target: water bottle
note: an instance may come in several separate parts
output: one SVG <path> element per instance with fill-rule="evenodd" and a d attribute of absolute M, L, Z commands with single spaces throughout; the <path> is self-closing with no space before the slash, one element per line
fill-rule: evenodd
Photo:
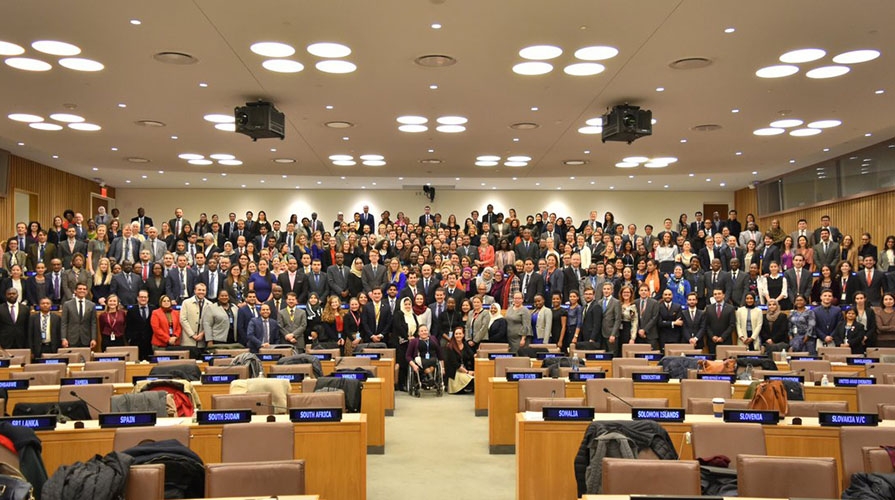
<path fill-rule="evenodd" d="M 781 350 L 781 355 L 780 359 L 785 362 L 788 361 L 787 352 L 786 348 L 785 348 Z"/>
<path fill-rule="evenodd" d="M 579 368 L 579 359 L 576 351 L 573 356 L 572 361 L 572 371 L 578 372 Z"/>
<path fill-rule="evenodd" d="M 829 384 L 829 380 L 826 374 L 825 373 L 822 377 L 821 382 L 821 386 L 828 386 Z"/>

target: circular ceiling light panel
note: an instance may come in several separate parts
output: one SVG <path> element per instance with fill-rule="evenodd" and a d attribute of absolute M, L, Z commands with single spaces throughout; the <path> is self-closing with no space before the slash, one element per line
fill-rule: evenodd
<path fill-rule="evenodd" d="M 77 115 L 72 114 L 60 113 L 50 114 L 50 118 L 53 120 L 68 123 L 74 123 L 83 122 L 86 120 L 82 117 Z"/>
<path fill-rule="evenodd" d="M 805 63 L 817 60 L 822 58 L 827 54 L 824 50 L 816 48 L 807 48 L 805 49 L 799 49 L 787 52 L 780 56 L 779 60 L 784 63 L 793 64 Z"/>
<path fill-rule="evenodd" d="M 798 72 L 799 70 L 798 66 L 790 65 L 774 65 L 772 66 L 765 67 L 756 71 L 756 76 L 763 78 L 779 78 L 792 75 Z"/>
<path fill-rule="evenodd" d="M 668 166 L 668 163 L 653 161 L 648 162 L 644 163 L 644 167 L 656 169 L 657 168 L 664 168 Z"/>
<path fill-rule="evenodd" d="M 870 61 L 880 57 L 880 52 L 872 49 L 864 49 L 862 50 L 858 50 L 846 52 L 833 57 L 833 62 L 840 64 L 856 64 Z"/>
<path fill-rule="evenodd" d="M 797 137 L 804 137 L 816 135 L 821 133 L 822 131 L 821 129 L 813 128 L 803 128 L 801 129 L 797 129 L 790 131 L 790 135 Z"/>
<path fill-rule="evenodd" d="M 399 131 L 410 133 L 417 133 L 426 132 L 428 129 L 428 127 L 424 125 L 405 124 L 398 127 Z"/>
<path fill-rule="evenodd" d="M 351 54 L 351 49 L 347 46 L 342 44 L 327 42 L 313 43 L 307 47 L 307 51 L 311 54 L 323 58 L 342 58 Z"/>
<path fill-rule="evenodd" d="M 360 159 L 364 161 L 380 161 L 384 160 L 384 156 L 376 154 L 366 154 L 360 156 Z"/>
<path fill-rule="evenodd" d="M 42 40 L 40 41 L 36 41 L 31 44 L 32 48 L 40 52 L 51 55 L 60 56 L 73 56 L 81 53 L 81 49 L 75 45 L 64 42 L 49 40 Z"/>
<path fill-rule="evenodd" d="M 436 127 L 437 132 L 448 133 L 460 133 L 465 131 L 467 127 L 460 125 L 440 125 Z"/>
<path fill-rule="evenodd" d="M 770 136 L 777 135 L 781 134 L 785 132 L 785 130 L 781 128 L 775 128 L 763 128 L 753 131 L 753 134 L 759 136 Z"/>
<path fill-rule="evenodd" d="M 271 59 L 263 61 L 262 66 L 269 71 L 281 73 L 296 73 L 300 72 L 304 69 L 304 65 L 296 61 L 285 59 Z"/>
<path fill-rule="evenodd" d="M 668 164 L 677 162 L 679 160 L 675 157 L 655 157 L 657 158 L 652 158 L 650 161 L 654 163 L 664 163 Z"/>
<path fill-rule="evenodd" d="M 788 128 L 800 126 L 804 123 L 802 120 L 796 119 L 781 119 L 783 120 L 778 120 L 770 123 L 770 126 L 774 128 Z"/>
<path fill-rule="evenodd" d="M 363 165 L 368 166 L 377 167 L 386 165 L 386 162 L 382 160 L 366 160 L 368 161 L 363 161 Z"/>
<path fill-rule="evenodd" d="M 820 120 L 809 123 L 806 127 L 813 128 L 822 129 L 835 127 L 841 125 L 842 122 L 840 120 L 832 119 L 828 119 L 826 120 Z"/>
<path fill-rule="evenodd" d="M 586 63 L 577 63 L 566 66 L 563 71 L 568 75 L 577 76 L 592 76 L 601 73 L 606 70 L 604 65 L 597 63 L 588 62 Z"/>
<path fill-rule="evenodd" d="M 235 123 L 217 123 L 219 124 L 215 124 L 215 128 L 222 131 L 233 132 L 235 132 L 236 128 Z"/>
<path fill-rule="evenodd" d="M 153 59 L 161 63 L 177 65 L 189 65 L 198 63 L 198 59 L 190 54 L 180 52 L 166 51 L 164 52 L 160 52 L 153 55 Z"/>
<path fill-rule="evenodd" d="M 204 116 L 204 120 L 214 123 L 231 123 L 235 122 L 235 118 L 233 115 L 217 114 L 208 114 Z"/>
<path fill-rule="evenodd" d="M 407 115 L 405 116 L 400 116 L 395 120 L 399 123 L 407 125 L 420 125 L 424 124 L 428 122 L 428 118 L 420 116 Z"/>
<path fill-rule="evenodd" d="M 475 164 L 476 166 L 485 167 L 493 167 L 498 165 L 497 161 L 486 160 L 482 160 L 480 161 L 476 161 Z"/>
<path fill-rule="evenodd" d="M 576 50 L 575 54 L 574 54 L 577 59 L 589 61 L 597 61 L 609 59 L 614 57 L 619 53 L 618 49 L 610 46 L 589 46 Z"/>
<path fill-rule="evenodd" d="M 615 164 L 616 167 L 621 168 L 633 168 L 639 166 L 639 164 L 638 163 L 628 162 L 619 162 Z"/>
<path fill-rule="evenodd" d="M 188 160 L 188 163 L 193 165 L 202 166 L 212 165 L 214 161 L 203 159 L 196 159 L 192 160 Z"/>
<path fill-rule="evenodd" d="M 333 164 L 337 166 L 352 166 L 356 165 L 356 162 L 352 160 L 335 160 L 337 161 L 333 161 Z"/>
<path fill-rule="evenodd" d="M 104 65 L 98 61 L 82 58 L 64 58 L 59 60 L 59 64 L 64 67 L 73 70 L 87 72 L 96 72 L 104 69 Z"/>
<path fill-rule="evenodd" d="M 5 60 L 7 65 L 20 70 L 40 72 L 49 71 L 53 67 L 48 63 L 37 59 L 18 57 L 13 57 Z"/>
<path fill-rule="evenodd" d="M 331 121 L 323 124 L 329 128 L 340 129 L 344 129 L 351 128 L 355 125 L 353 123 L 345 121 Z"/>
<path fill-rule="evenodd" d="M 638 164 L 643 163 L 649 161 L 649 158 L 642 156 L 633 156 L 631 157 L 627 157 L 623 159 L 623 162 L 628 163 L 636 163 Z"/>
<path fill-rule="evenodd" d="M 530 60 L 549 60 L 560 56 L 564 52 L 560 47 L 549 45 L 536 45 L 524 48 L 519 51 L 520 57 Z"/>
<path fill-rule="evenodd" d="M 524 161 L 505 161 L 503 166 L 512 167 L 524 167 L 528 165 L 528 163 Z"/>
<path fill-rule="evenodd" d="M 586 120 L 586 125 L 594 127 L 602 127 L 602 117 L 597 117 Z"/>
<path fill-rule="evenodd" d="M 243 162 L 239 160 L 233 159 L 227 159 L 218 161 L 219 165 L 230 166 L 239 166 L 243 164 Z"/>
<path fill-rule="evenodd" d="M 250 50 L 255 53 L 262 56 L 274 58 L 282 58 L 291 56 L 295 53 L 295 49 L 291 46 L 287 44 L 278 42 L 258 42 L 250 46 Z"/>
<path fill-rule="evenodd" d="M 439 124 L 446 125 L 462 125 L 467 123 L 468 119 L 464 117 L 460 116 L 443 116 L 436 119 Z"/>
<path fill-rule="evenodd" d="M 297 161 L 295 159 L 291 158 L 276 158 L 272 160 L 272 161 L 276 163 L 283 164 L 289 164 L 294 163 Z"/>
<path fill-rule="evenodd" d="M 483 156 L 479 156 L 475 159 L 478 161 L 491 162 L 496 162 L 500 160 L 501 158 L 500 156 L 492 155 L 481 155 Z"/>
<path fill-rule="evenodd" d="M 48 123 L 40 122 L 35 123 L 29 123 L 30 127 L 35 129 L 47 131 L 55 131 L 62 130 L 63 127 L 57 124 Z"/>
<path fill-rule="evenodd" d="M 96 124 L 88 123 L 70 123 L 68 126 L 69 128 L 80 131 L 99 131 L 102 127 Z"/>
<path fill-rule="evenodd" d="M 507 161 L 512 162 L 527 162 L 531 161 L 531 157 L 524 155 L 514 155 L 516 156 L 511 156 L 507 157 Z"/>
<path fill-rule="evenodd" d="M 213 154 L 209 155 L 210 158 L 216 160 L 234 160 L 235 156 L 230 154 L 216 153 L 217 154 Z"/>
<path fill-rule="evenodd" d="M 316 63 L 315 67 L 322 72 L 334 74 L 345 74 L 354 72 L 358 68 L 355 64 L 347 61 L 337 60 L 324 60 Z"/>
<path fill-rule="evenodd" d="M 181 159 L 188 160 L 198 160 L 205 159 L 204 155 L 197 154 L 191 153 L 184 153 L 177 156 Z"/>
<path fill-rule="evenodd" d="M 15 121 L 26 123 L 33 123 L 45 121 L 43 117 L 36 115 L 29 114 L 23 113 L 13 113 L 8 115 L 8 118 Z"/>
<path fill-rule="evenodd" d="M 602 126 L 586 126 L 584 127 L 580 127 L 578 130 L 579 133 L 589 135 L 598 134 L 602 134 Z"/>
<path fill-rule="evenodd" d="M 350 155 L 338 154 L 334 154 L 336 155 L 331 155 L 330 154 L 329 159 L 333 161 L 350 161 L 354 159 L 354 157 Z"/>
<path fill-rule="evenodd" d="M 551 64 L 544 62 L 522 62 L 524 63 L 519 63 L 513 66 L 512 71 L 520 75 L 529 76 L 542 75 L 550 72 L 554 69 Z"/>
<path fill-rule="evenodd" d="M 0 56 L 15 56 L 23 54 L 26 50 L 24 48 L 16 44 L 8 42 L 0 41 Z"/>
<path fill-rule="evenodd" d="M 816 68 L 809 71 L 805 74 L 808 78 L 817 79 L 833 78 L 847 74 L 851 69 L 847 66 L 826 66 L 824 67 Z"/>

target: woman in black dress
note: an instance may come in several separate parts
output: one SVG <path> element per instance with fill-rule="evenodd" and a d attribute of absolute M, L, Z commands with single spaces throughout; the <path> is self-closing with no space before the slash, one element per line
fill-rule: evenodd
<path fill-rule="evenodd" d="M 561 293 L 554 293 L 551 298 L 552 312 L 552 322 L 550 340 L 550 344 L 555 345 L 565 352 L 566 338 L 571 338 L 567 332 L 567 311 L 562 308 L 562 297 Z"/>
<path fill-rule="evenodd" d="M 445 375 L 447 379 L 447 386 L 449 394 L 469 393 L 473 393 L 474 383 L 474 362 L 475 354 L 471 347 L 464 341 L 465 333 L 463 326 L 458 326 L 452 331 L 453 333 L 445 351 Z"/>
<path fill-rule="evenodd" d="M 150 275 L 142 287 L 147 290 L 149 294 L 149 304 L 158 304 L 161 298 L 165 293 L 165 282 L 163 276 L 163 267 L 161 263 L 157 262 L 152 265 L 152 266 Z"/>

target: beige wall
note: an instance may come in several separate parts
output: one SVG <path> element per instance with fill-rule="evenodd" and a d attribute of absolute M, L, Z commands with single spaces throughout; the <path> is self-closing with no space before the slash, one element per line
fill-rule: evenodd
<path fill-rule="evenodd" d="M 269 220 L 279 219 L 285 222 L 293 212 L 301 218 L 315 209 L 328 228 L 339 210 L 345 211 L 347 219 L 367 203 L 378 221 L 380 213 L 387 208 L 394 216 L 400 209 L 415 220 L 422 212 L 428 201 L 424 196 L 413 191 L 262 190 L 144 189 L 118 188 L 116 204 L 126 218 L 134 217 L 137 207 L 143 206 L 157 224 L 172 217 L 174 206 L 183 208 L 188 219 L 195 220 L 200 212 L 219 213 L 222 222 L 227 220 L 227 213 L 232 210 L 241 217 L 247 209 L 256 212 L 262 208 L 267 212 Z M 733 206 L 733 192 L 646 192 L 586 191 L 446 191 L 437 192 L 435 203 L 431 203 L 433 213 L 440 212 L 446 219 L 448 214 L 455 213 L 461 223 L 474 207 L 482 214 L 486 205 L 491 202 L 497 211 L 506 212 L 509 207 L 515 208 L 520 217 L 539 210 L 555 211 L 559 215 L 570 215 L 578 224 L 593 208 L 602 213 L 611 210 L 619 222 L 634 222 L 640 227 L 649 222 L 658 227 L 666 216 L 675 220 L 682 211 L 691 215 L 702 208 L 702 203 L 726 203 Z"/>

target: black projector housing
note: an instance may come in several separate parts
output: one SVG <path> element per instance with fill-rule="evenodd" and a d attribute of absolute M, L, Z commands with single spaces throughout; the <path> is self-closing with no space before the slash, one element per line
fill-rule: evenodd
<path fill-rule="evenodd" d="M 639 138 L 652 135 L 652 114 L 650 110 L 641 110 L 639 106 L 625 105 L 616 105 L 607 113 L 602 116 L 602 142 L 613 141 L 630 143 Z"/>
<path fill-rule="evenodd" d="M 267 138 L 278 138 L 282 140 L 285 138 L 285 115 L 276 109 L 272 103 L 261 101 L 248 103 L 244 106 L 234 108 L 236 132 L 249 136 L 255 141 Z"/>

